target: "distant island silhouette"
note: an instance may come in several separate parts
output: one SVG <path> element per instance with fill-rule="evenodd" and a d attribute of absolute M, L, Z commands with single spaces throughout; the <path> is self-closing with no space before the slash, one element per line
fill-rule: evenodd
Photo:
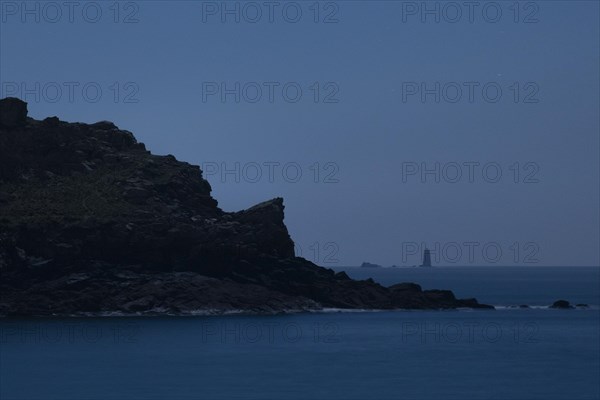
<path fill-rule="evenodd" d="M 367 262 L 363 262 L 360 266 L 362 268 L 382 268 L 382 266 L 381 265 Z"/>

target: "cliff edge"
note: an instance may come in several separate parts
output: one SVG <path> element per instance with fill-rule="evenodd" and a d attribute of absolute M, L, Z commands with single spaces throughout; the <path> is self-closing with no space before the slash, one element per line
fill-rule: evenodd
<path fill-rule="evenodd" d="M 66 123 L 53 116 L 40 121 L 27 117 L 27 104 L 17 98 L 0 99 L 0 315 L 28 316 L 55 315 L 82 315 L 108 313 L 185 314 L 238 311 L 265 313 L 298 310 L 317 310 L 325 307 L 374 309 L 484 307 L 474 299 L 459 300 L 449 291 L 423 291 L 418 285 L 402 284 L 386 288 L 372 281 L 353 281 L 346 274 L 319 267 L 308 261 L 294 256 L 294 244 L 284 223 L 284 204 L 280 197 L 239 212 L 223 212 L 211 195 L 211 186 L 203 177 L 200 168 L 167 156 L 152 155 L 131 133 L 105 121 L 92 124 Z"/>

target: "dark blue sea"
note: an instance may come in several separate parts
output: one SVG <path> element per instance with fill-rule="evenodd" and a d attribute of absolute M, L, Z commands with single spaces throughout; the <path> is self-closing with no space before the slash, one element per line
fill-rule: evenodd
<path fill-rule="evenodd" d="M 462 311 L 335 312 L 273 316 L 236 316 L 169 318 L 115 318 L 36 320 L 0 320 L 0 399 L 174 399 L 416 399 L 566 399 L 600 399 L 600 268 L 578 267 L 449 267 L 445 268 L 345 269 L 354 279 L 372 277 L 385 285 L 410 280 L 428 288 L 453 289 L 458 296 L 477 297 L 479 301 L 501 307 L 494 311 Z M 590 305 L 590 309 L 556 310 L 544 307 L 560 298 Z M 530 309 L 511 308 L 521 304 L 533 305 Z"/>

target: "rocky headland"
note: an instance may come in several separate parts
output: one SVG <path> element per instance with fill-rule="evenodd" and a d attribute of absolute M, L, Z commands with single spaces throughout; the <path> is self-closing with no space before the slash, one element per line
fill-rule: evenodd
<path fill-rule="evenodd" d="M 18 98 L 0 99 L 0 316 L 19 316 L 100 315 L 114 313 L 151 315 L 242 312 L 265 313 L 318 310 L 325 308 L 356 309 L 414 309 L 493 308 L 471 299 L 457 299 L 449 290 L 423 290 L 417 284 L 407 283 L 384 287 L 371 280 L 358 281 L 350 279 L 345 273 L 323 268 L 294 255 L 294 244 L 285 225 L 283 199 L 276 198 L 239 212 L 224 212 L 211 196 L 211 186 L 203 177 L 200 168 L 167 156 L 152 155 L 131 133 L 105 121 L 89 124 L 64 122 L 55 117 L 38 120 L 27 117 L 27 104 Z"/>

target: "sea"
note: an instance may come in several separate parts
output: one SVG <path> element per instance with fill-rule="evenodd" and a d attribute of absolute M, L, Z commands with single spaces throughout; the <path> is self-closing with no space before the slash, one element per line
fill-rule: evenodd
<path fill-rule="evenodd" d="M 417 282 L 425 289 L 452 289 L 458 297 L 476 297 L 480 302 L 497 306 L 496 310 L 408 311 L 363 311 L 343 312 L 333 309 L 318 313 L 304 313 L 268 316 L 237 315 L 181 317 L 122 317 L 0 320 L 0 399 L 148 400 L 153 399 L 309 399 L 313 400 L 446 399 L 515 399 L 566 400 L 600 399 L 600 267 L 475 267 L 398 268 L 336 268 L 357 279 L 371 278 L 385 285 L 403 282 Z M 547 306 L 559 299 L 589 306 L 568 310 L 551 309 Z"/>

